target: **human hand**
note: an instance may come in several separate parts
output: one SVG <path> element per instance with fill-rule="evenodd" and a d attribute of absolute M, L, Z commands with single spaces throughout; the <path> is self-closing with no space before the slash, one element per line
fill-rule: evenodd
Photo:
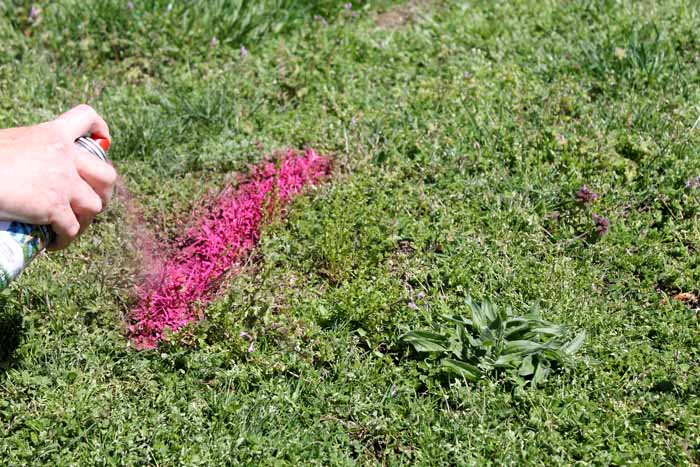
<path fill-rule="evenodd" d="M 48 247 L 51 251 L 65 248 L 89 226 L 96 215 L 106 208 L 111 198 L 117 175 L 113 167 L 73 143 L 79 137 L 89 134 L 110 140 L 108 125 L 89 105 L 79 105 L 51 121 L 33 126 L 0 130 L 0 219 L 20 221 L 38 225 L 51 225 L 58 238 Z"/>

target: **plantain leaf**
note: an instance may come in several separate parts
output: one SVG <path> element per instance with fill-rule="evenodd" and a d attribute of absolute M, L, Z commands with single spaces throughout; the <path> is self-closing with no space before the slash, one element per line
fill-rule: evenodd
<path fill-rule="evenodd" d="M 580 348 L 584 342 L 586 338 L 586 332 L 582 331 L 571 341 L 565 345 L 561 349 L 564 353 L 568 355 L 572 355 L 576 353 Z"/>
<path fill-rule="evenodd" d="M 532 355 L 528 355 L 523 359 L 517 374 L 521 376 L 527 376 L 531 375 L 535 372 L 535 368 L 533 364 L 533 360 Z"/>
<path fill-rule="evenodd" d="M 549 360 L 555 362 L 559 364 L 564 364 L 564 355 L 562 351 L 557 349 L 551 349 L 547 348 L 540 355 Z"/>
<path fill-rule="evenodd" d="M 546 335 L 558 337 L 565 335 L 566 327 L 562 326 L 541 326 L 532 329 L 533 332 Z"/>
<path fill-rule="evenodd" d="M 502 338 L 505 328 L 503 318 L 500 313 L 495 312 L 493 319 L 489 321 L 488 325 L 488 329 L 489 329 L 493 332 L 495 337 L 498 339 Z"/>
<path fill-rule="evenodd" d="M 488 328 L 483 328 L 480 336 L 479 337 L 482 346 L 486 351 L 496 345 L 497 340 L 492 331 Z"/>
<path fill-rule="evenodd" d="M 482 315 L 484 319 L 484 325 L 487 326 L 493 321 L 497 318 L 497 313 L 495 309 L 495 306 L 488 302 L 481 302 L 481 309 Z"/>
<path fill-rule="evenodd" d="M 514 354 L 509 354 L 505 355 L 500 355 L 496 361 L 493 363 L 493 367 L 498 368 L 517 367 L 523 359 L 520 355 Z"/>
<path fill-rule="evenodd" d="M 450 324 L 441 327 L 442 334 L 428 331 L 412 331 L 400 337 L 402 341 L 412 344 L 417 351 L 438 352 L 442 358 L 441 363 L 444 369 L 471 381 L 478 381 L 483 375 L 503 373 L 511 381 L 532 381 L 533 387 L 543 383 L 553 369 L 567 363 L 566 357 L 578 351 L 585 341 L 585 333 L 581 333 L 569 341 L 565 336 L 568 328 L 542 319 L 535 310 L 524 316 L 515 316 L 511 307 L 499 307 L 488 302 L 476 303 L 467 297 L 466 302 L 471 312 L 471 320 L 457 315 L 443 318 Z"/>
<path fill-rule="evenodd" d="M 505 344 L 503 352 L 505 354 L 512 354 L 525 355 L 537 352 L 543 350 L 547 348 L 545 345 L 535 342 L 527 340 L 516 340 L 514 341 L 510 341 Z"/>
<path fill-rule="evenodd" d="M 416 351 L 425 352 L 432 352 L 449 351 L 449 339 L 442 335 L 427 331 L 411 331 L 401 336 L 399 339 L 412 345 Z"/>
<path fill-rule="evenodd" d="M 466 328 L 458 325 L 457 328 L 457 335 L 461 343 L 460 352 L 459 358 L 463 358 L 469 353 L 468 351 L 470 347 L 474 347 L 473 343 L 473 339 L 470 335 Z"/>
<path fill-rule="evenodd" d="M 508 340 L 522 338 L 525 333 L 529 331 L 530 327 L 527 323 L 512 327 L 507 329 L 505 335 L 504 333 L 504 338 Z"/>
<path fill-rule="evenodd" d="M 518 326 L 519 325 L 524 324 L 528 324 L 529 320 L 523 317 L 517 316 L 514 317 L 512 316 L 506 320 L 506 327 Z"/>
<path fill-rule="evenodd" d="M 472 321 L 475 328 L 478 333 L 482 332 L 482 331 L 487 325 L 487 321 L 482 311 L 482 307 L 475 303 L 468 297 L 467 303 L 471 310 L 472 314 Z"/>
<path fill-rule="evenodd" d="M 472 320 L 458 316 L 459 315 L 455 315 L 453 316 L 445 316 L 444 318 L 449 321 L 468 327 L 472 327 L 474 325 L 473 324 Z"/>
<path fill-rule="evenodd" d="M 541 315 L 537 309 L 532 309 L 523 317 L 529 321 L 541 321 Z"/>
<path fill-rule="evenodd" d="M 455 325 L 455 332 L 450 334 L 448 339 L 449 343 L 449 349 L 456 358 L 462 358 L 463 348 L 463 341 L 460 334 L 464 332 L 464 327 L 460 325 Z"/>
<path fill-rule="evenodd" d="M 535 386 L 539 385 L 545 381 L 550 371 L 549 367 L 543 360 L 538 360 L 537 367 L 534 374 L 533 378 L 532 383 Z"/>
<path fill-rule="evenodd" d="M 472 382 L 476 382 L 480 379 L 481 375 L 481 371 L 475 366 L 468 363 L 452 359 L 442 359 L 442 366 L 454 373 Z"/>

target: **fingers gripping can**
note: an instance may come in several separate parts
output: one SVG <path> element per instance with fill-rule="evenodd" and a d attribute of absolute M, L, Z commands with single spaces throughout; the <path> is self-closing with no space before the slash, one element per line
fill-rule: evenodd
<path fill-rule="evenodd" d="M 34 225 L 16 221 L 6 221 L 0 220 L 0 290 L 5 289 L 11 281 L 19 275 L 39 253 L 45 249 L 57 236 L 49 225 Z M 109 146 L 109 141 L 105 139 L 80 137 L 75 142 L 78 146 L 104 161 L 108 162 L 106 151 Z"/>

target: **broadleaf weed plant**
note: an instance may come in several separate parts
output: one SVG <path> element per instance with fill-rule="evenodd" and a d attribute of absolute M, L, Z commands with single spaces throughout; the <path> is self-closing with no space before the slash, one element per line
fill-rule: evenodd
<path fill-rule="evenodd" d="M 517 315 L 510 306 L 502 307 L 486 301 L 479 304 L 468 298 L 467 305 L 471 312 L 471 317 L 456 315 L 446 317 L 437 332 L 421 330 L 411 331 L 401 336 L 400 340 L 411 345 L 416 351 L 429 353 L 440 359 L 440 366 L 449 373 L 474 383 L 485 377 L 500 376 L 507 381 L 519 386 L 531 385 L 536 386 L 543 384 L 552 371 L 567 364 L 585 342 L 586 334 L 582 331 L 572 338 L 569 328 L 542 319 L 536 308 L 523 315 Z"/>

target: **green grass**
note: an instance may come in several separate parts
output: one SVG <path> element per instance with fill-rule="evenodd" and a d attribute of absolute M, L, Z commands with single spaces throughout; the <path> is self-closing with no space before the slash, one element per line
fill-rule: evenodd
<path fill-rule="evenodd" d="M 700 175 L 700 128 L 692 128 L 700 114 L 700 8 L 693 0 L 635 1 L 536 1 L 414 2 L 406 25 L 379 28 L 375 18 L 393 7 L 387 2 L 353 3 L 354 17 L 338 1 L 199 1 L 167 11 L 168 1 L 94 2 L 94 6 L 64 0 L 41 3 L 41 22 L 28 23 L 29 2 L 3 2 L 0 13 L 0 127 L 40 122 L 81 101 L 94 105 L 109 120 L 114 138 L 112 157 L 162 239 L 172 235 L 203 193 L 276 149 L 311 146 L 337 159 L 335 179 L 295 202 L 284 219 L 268 227 L 246 271 L 229 281 L 203 322 L 154 351 L 136 352 L 126 347 L 122 321 L 132 302 L 133 255 L 119 202 L 74 249 L 38 260 L 10 290 L 3 292 L 3 362 L 0 377 L 0 463 L 64 465 L 382 464 L 467 465 L 621 464 L 674 465 L 700 464 L 700 330 L 698 310 L 670 298 L 676 291 L 698 292 L 700 277 L 699 191 L 685 188 L 687 179 Z M 522 310 L 538 305 L 544 319 L 588 333 L 575 365 L 551 376 L 543 387 L 516 388 L 490 377 L 475 384 L 440 377 L 398 338 L 409 330 L 434 328 L 443 315 L 468 315 L 467 296 Z M 578 205 L 574 195 L 584 183 L 602 196 L 590 207 Z M 610 219 L 609 234 L 596 236 L 593 212 Z M 241 330 L 255 337 L 254 351 L 249 354 Z"/>

